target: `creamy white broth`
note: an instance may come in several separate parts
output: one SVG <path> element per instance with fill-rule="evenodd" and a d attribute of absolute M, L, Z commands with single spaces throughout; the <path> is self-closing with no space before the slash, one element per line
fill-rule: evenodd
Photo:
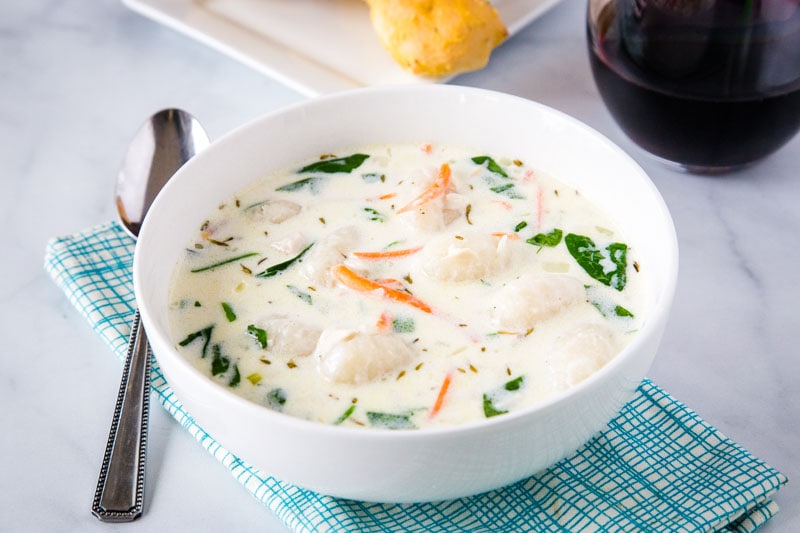
<path fill-rule="evenodd" d="M 499 415 L 539 403 L 576 384 L 600 368 L 630 341 L 643 320 L 638 311 L 644 303 L 635 250 L 629 247 L 610 213 L 603 213 L 577 191 L 521 161 L 456 146 L 409 145 L 368 146 L 337 154 L 329 154 L 259 179 L 224 202 L 199 227 L 174 275 L 170 299 L 171 328 L 178 350 L 203 373 L 240 396 L 290 415 L 329 424 L 418 428 L 465 423 Z"/>

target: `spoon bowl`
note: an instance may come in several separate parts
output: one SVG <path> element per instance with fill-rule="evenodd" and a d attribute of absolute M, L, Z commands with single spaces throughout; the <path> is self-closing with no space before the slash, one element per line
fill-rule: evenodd
<path fill-rule="evenodd" d="M 143 508 L 145 469 L 150 383 L 150 352 L 146 336 L 137 310 L 134 316 L 129 345 L 110 431 L 92 507 L 92 513 L 102 521 L 113 522 L 131 521 L 141 515 Z M 196 119 L 187 112 L 177 109 L 165 109 L 154 114 L 141 127 L 131 143 L 118 176 L 115 200 L 120 223 L 127 233 L 136 239 L 147 212 L 160 190 L 181 166 L 209 143 L 207 135 Z"/>
<path fill-rule="evenodd" d="M 125 230 L 133 237 L 137 237 L 145 216 L 156 196 L 167 182 L 181 166 L 209 143 L 208 136 L 196 118 L 184 111 L 176 109 L 165 109 L 154 114 L 140 129 L 131 143 L 120 170 L 118 177 L 116 191 L 116 203 L 119 220 Z"/>

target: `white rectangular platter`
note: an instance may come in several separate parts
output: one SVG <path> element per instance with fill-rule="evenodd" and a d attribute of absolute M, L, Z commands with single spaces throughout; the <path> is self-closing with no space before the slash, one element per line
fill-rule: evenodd
<path fill-rule="evenodd" d="M 368 5 L 362 0 L 123 0 L 124 4 L 134 11 L 190 36 L 222 52 L 308 96 L 315 96 L 348 89 L 369 86 L 443 82 L 447 79 L 424 79 L 403 71 L 383 48 L 371 25 Z M 494 4 L 512 36 L 560 0 L 495 0 Z"/>

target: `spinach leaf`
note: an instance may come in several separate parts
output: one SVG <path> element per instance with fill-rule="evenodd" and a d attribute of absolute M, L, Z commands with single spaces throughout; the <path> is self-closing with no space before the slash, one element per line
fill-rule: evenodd
<path fill-rule="evenodd" d="M 415 429 L 416 427 L 411 420 L 412 413 L 410 412 L 394 414 L 394 413 L 375 412 L 369 411 L 367 414 L 368 421 L 372 426 L 390 429 Z"/>
<path fill-rule="evenodd" d="M 500 165 L 490 157 L 485 155 L 483 156 L 477 156 L 472 158 L 473 162 L 478 165 L 483 165 L 484 163 L 488 163 L 486 166 L 489 171 L 499 175 L 505 178 L 509 177 Z"/>
<path fill-rule="evenodd" d="M 280 186 L 275 189 L 276 191 L 291 192 L 295 192 L 304 189 L 308 189 L 313 194 L 317 194 L 319 191 L 319 185 L 324 178 L 318 177 L 309 177 Z"/>
<path fill-rule="evenodd" d="M 601 293 L 599 287 L 591 286 L 586 286 L 588 302 L 599 311 L 602 316 L 606 318 L 634 318 L 634 314 L 626 308 L 618 304 Z"/>
<path fill-rule="evenodd" d="M 268 335 L 266 330 L 260 328 L 253 324 L 247 325 L 247 331 L 256 341 L 262 349 L 266 349 L 268 345 Z"/>
<path fill-rule="evenodd" d="M 472 162 L 481 166 L 485 164 L 489 174 L 483 176 L 484 181 L 492 192 L 503 195 L 511 199 L 522 199 L 525 197 L 516 188 L 514 183 L 510 181 L 509 177 L 505 170 L 493 159 L 489 156 L 484 155 L 471 158 Z"/>
<path fill-rule="evenodd" d="M 392 322 L 393 331 L 397 333 L 410 333 L 414 332 L 415 328 L 415 323 L 413 317 L 395 317 Z"/>
<path fill-rule="evenodd" d="M 300 169 L 298 173 L 318 172 L 327 173 L 347 173 L 351 172 L 363 164 L 364 161 L 369 158 L 369 155 L 357 153 L 346 157 L 322 160 L 308 165 Z"/>
<path fill-rule="evenodd" d="M 241 379 L 240 373 L 238 367 L 238 366 L 235 362 L 233 365 L 233 374 L 230 379 L 228 384 L 230 387 L 234 387 L 238 385 L 240 383 Z"/>
<path fill-rule="evenodd" d="M 263 271 L 255 275 L 256 277 L 263 278 L 272 277 L 285 270 L 294 263 L 303 257 L 304 254 L 312 247 L 314 243 L 311 243 L 298 254 L 295 256 L 283 262 L 270 266 Z"/>
<path fill-rule="evenodd" d="M 287 400 L 286 392 L 281 388 L 275 388 L 268 392 L 266 398 L 268 407 L 272 409 L 277 411 L 281 411 L 283 407 Z"/>
<path fill-rule="evenodd" d="M 213 356 L 211 369 L 213 377 L 227 373 L 232 367 L 232 374 L 228 382 L 229 387 L 235 387 L 241 382 L 241 376 L 237 364 L 232 362 L 227 356 L 222 355 L 220 344 L 215 344 L 212 346 Z"/>
<path fill-rule="evenodd" d="M 548 233 L 539 233 L 526 240 L 526 242 L 533 245 L 553 247 L 557 246 L 562 241 L 562 230 L 557 228 Z"/>
<path fill-rule="evenodd" d="M 484 181 L 492 192 L 505 196 L 511 199 L 524 199 L 525 197 L 516 188 L 513 182 L 508 181 L 508 178 L 504 179 L 490 174 L 483 177 Z"/>
<path fill-rule="evenodd" d="M 220 261 L 207 266 L 197 268 L 190 271 L 192 273 L 197 273 L 206 271 L 214 269 L 218 267 L 222 266 L 253 256 L 260 255 L 256 252 L 251 252 Z"/>
<path fill-rule="evenodd" d="M 627 245 L 623 243 L 612 243 L 605 247 L 605 253 L 597 247 L 590 237 L 570 233 L 564 239 L 568 251 L 577 262 L 590 276 L 598 281 L 619 291 L 623 290 L 626 284 L 626 261 Z"/>
<path fill-rule="evenodd" d="M 226 318 L 230 322 L 235 321 L 237 317 L 231 305 L 227 302 L 222 302 L 221 305 L 225 314 Z"/>
<path fill-rule="evenodd" d="M 491 191 L 499 194 L 507 192 L 515 187 L 513 183 L 506 183 L 495 186 L 490 186 Z"/>
<path fill-rule="evenodd" d="M 215 344 L 212 346 L 213 356 L 211 369 L 212 371 L 212 375 L 215 376 L 223 374 L 227 372 L 230 366 L 231 360 L 227 357 L 223 355 L 222 356 L 220 344 Z"/>
<path fill-rule="evenodd" d="M 516 391 L 521 388 L 524 381 L 524 376 L 520 376 L 511 380 L 504 384 L 503 388 L 508 391 Z"/>
<path fill-rule="evenodd" d="M 505 410 L 500 410 L 495 407 L 493 398 L 484 392 L 483 397 L 483 409 L 485 417 L 488 418 L 499 415 L 505 414 L 509 411 Z"/>
<path fill-rule="evenodd" d="M 204 341 L 201 352 L 201 358 L 204 358 L 207 354 L 207 349 L 209 345 L 212 333 L 214 326 L 212 325 L 196 332 L 189 334 L 186 338 L 179 342 L 180 347 L 184 347 L 191 343 L 198 338 L 203 338 Z"/>
<path fill-rule="evenodd" d="M 503 403 L 510 395 L 520 390 L 524 384 L 524 376 L 518 376 L 492 391 L 483 394 L 482 400 L 482 404 L 485 417 L 488 418 L 508 413 L 508 409 L 503 409 L 497 405 Z"/>
<path fill-rule="evenodd" d="M 309 305 L 313 305 L 312 295 L 303 291 L 292 285 L 285 286 L 296 296 L 302 300 Z"/>

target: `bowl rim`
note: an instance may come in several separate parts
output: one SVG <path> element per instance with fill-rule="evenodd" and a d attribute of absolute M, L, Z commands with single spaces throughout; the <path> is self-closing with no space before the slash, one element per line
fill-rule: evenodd
<path fill-rule="evenodd" d="M 600 385 L 615 368 L 624 364 L 650 337 L 649 332 L 667 320 L 676 289 L 678 275 L 679 255 L 677 236 L 673 220 L 664 199 L 653 181 L 640 165 L 623 149 L 592 127 L 570 115 L 541 103 L 521 97 L 492 90 L 450 84 L 446 85 L 410 85 L 369 87 L 349 90 L 294 103 L 263 114 L 229 131 L 181 167 L 163 190 L 168 190 L 203 165 L 206 159 L 224 154 L 231 146 L 264 127 L 264 123 L 274 122 L 282 117 L 321 106 L 332 106 L 366 97 L 394 97 L 398 95 L 413 94 L 423 98 L 426 93 L 448 93 L 466 95 L 470 98 L 487 98 L 491 100 L 506 100 L 512 105 L 532 106 L 542 113 L 549 114 L 569 127 L 581 130 L 601 146 L 610 151 L 635 173 L 648 191 L 670 240 L 663 243 L 669 263 L 665 265 L 665 283 L 658 288 L 648 317 L 637 335 L 620 351 L 601 368 L 582 381 L 540 402 L 500 416 L 447 426 L 425 427 L 409 431 L 400 431 L 382 428 L 361 428 L 334 425 L 303 419 L 279 412 L 246 399 L 215 383 L 172 348 L 168 354 L 154 354 L 156 360 L 167 357 L 191 377 L 191 381 L 214 395 L 219 395 L 247 413 L 273 421 L 278 426 L 328 435 L 339 436 L 359 435 L 359 439 L 403 441 L 461 435 L 491 430 L 518 423 L 521 419 L 555 410 L 572 398 L 584 396 Z M 142 287 L 147 284 L 143 271 L 140 250 L 147 245 L 148 226 L 146 217 L 141 234 L 146 238 L 137 240 L 133 265 L 134 292 L 144 323 L 153 326 L 149 319 L 151 304 Z M 152 335 L 163 339 L 165 345 L 174 345 L 173 339 L 156 328 Z M 159 194 L 151 209 L 158 210 L 164 196 Z"/>

